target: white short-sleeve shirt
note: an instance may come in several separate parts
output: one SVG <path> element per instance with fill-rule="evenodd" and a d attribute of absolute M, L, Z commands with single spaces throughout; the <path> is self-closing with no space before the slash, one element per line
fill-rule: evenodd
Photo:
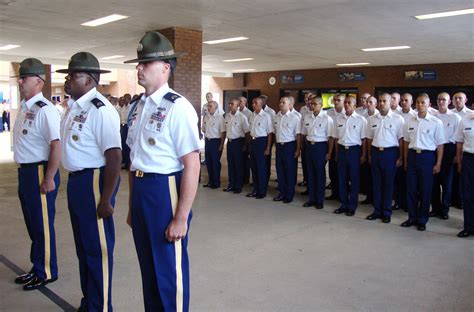
<path fill-rule="evenodd" d="M 362 140 L 366 138 L 366 132 L 367 122 L 364 117 L 359 115 L 354 111 L 349 117 L 345 114 L 338 114 L 336 118 L 336 122 L 334 124 L 334 132 L 339 144 L 345 146 L 349 146 L 362 145 Z"/>
<path fill-rule="evenodd" d="M 221 137 L 221 133 L 226 131 L 224 117 L 216 111 L 212 116 L 209 112 L 205 117 L 204 117 L 202 126 L 202 130 L 205 135 L 205 138 L 210 139 L 222 138 Z"/>
<path fill-rule="evenodd" d="M 454 134 L 461 120 L 460 114 L 456 114 L 449 110 L 445 113 L 441 113 L 437 110 L 433 115 L 442 121 L 443 123 L 444 132 L 446 141 L 445 143 L 455 143 Z"/>
<path fill-rule="evenodd" d="M 302 125 L 302 134 L 305 135 L 307 140 L 313 142 L 326 142 L 330 137 L 334 137 L 334 130 L 333 119 L 328 115 L 326 111 L 321 111 L 316 117 L 313 112 L 306 114 L 303 120 Z"/>
<path fill-rule="evenodd" d="M 400 115 L 390 110 L 389 111 L 386 116 L 382 116 L 380 113 L 369 117 L 367 127 L 367 138 L 372 140 L 372 146 L 385 148 L 390 147 L 399 146 L 399 140 L 403 137 L 403 133 L 404 119 Z"/>
<path fill-rule="evenodd" d="M 64 116 L 61 122 L 62 148 L 62 164 L 64 168 L 70 171 L 76 171 L 88 168 L 98 168 L 104 166 L 106 162 L 104 153 L 109 149 L 114 148 L 121 148 L 120 123 L 120 119 L 116 110 L 108 100 L 94 88 L 75 101 L 70 99 Z"/>
<path fill-rule="evenodd" d="M 148 97 L 144 95 L 136 102 L 131 104 L 128 121 L 129 128 L 127 142 L 131 150 L 131 170 L 139 170 L 145 172 L 167 174 L 179 171 L 184 168 L 181 157 L 202 148 L 202 144 L 199 138 L 198 116 L 193 106 L 188 100 L 171 89 L 167 83 Z"/>
<path fill-rule="evenodd" d="M 60 140 L 60 115 L 58 111 L 51 102 L 46 99 L 41 92 L 26 101 L 22 101 L 20 105 L 20 109 L 16 118 L 13 130 L 13 149 L 15 162 L 19 164 L 33 163 L 48 160 L 50 151 L 50 145 L 51 141 Z"/>
<path fill-rule="evenodd" d="M 253 112 L 249 119 L 250 133 L 251 137 L 264 137 L 269 135 L 267 134 L 273 133 L 272 117 L 267 113 L 263 110 L 261 110 L 258 114 L 255 112 Z"/>
<path fill-rule="evenodd" d="M 470 113 L 467 113 L 461 120 L 459 125 L 456 130 L 454 137 L 456 142 L 463 143 L 463 152 L 474 153 L 474 112 Z"/>
<path fill-rule="evenodd" d="M 293 111 L 289 111 L 284 114 L 280 110 L 275 116 L 273 120 L 273 126 L 277 144 L 278 143 L 284 143 L 294 141 L 296 140 L 296 136 L 301 133 L 301 120 L 299 114 L 294 113 Z"/>
<path fill-rule="evenodd" d="M 225 119 L 226 131 L 226 135 L 228 139 L 233 139 L 242 138 L 246 136 L 244 135 L 250 131 L 248 120 L 243 113 L 237 110 L 235 114 L 230 113 L 226 114 Z"/>
<path fill-rule="evenodd" d="M 445 143 L 445 139 L 443 125 L 442 121 L 436 117 L 428 113 L 427 113 L 425 118 L 421 118 L 420 119 L 418 115 L 410 119 L 405 123 L 404 130 L 404 141 L 409 142 L 409 149 L 417 149 L 435 151 L 437 146 Z"/>

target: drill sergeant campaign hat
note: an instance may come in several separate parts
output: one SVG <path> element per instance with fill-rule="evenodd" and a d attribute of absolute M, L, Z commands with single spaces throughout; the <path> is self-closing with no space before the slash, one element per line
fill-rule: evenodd
<path fill-rule="evenodd" d="M 37 76 L 44 81 L 45 79 L 44 74 L 45 76 L 45 69 L 43 63 L 39 60 L 35 58 L 28 58 L 23 60 L 20 64 L 19 71 L 19 75 L 10 77 L 13 78 L 19 77 L 21 78 L 29 76 Z"/>
<path fill-rule="evenodd" d="M 175 52 L 173 47 L 171 43 L 165 36 L 160 33 L 156 31 L 149 31 L 142 37 L 138 45 L 137 50 L 137 58 L 123 62 L 126 63 L 135 63 L 152 61 L 157 60 L 165 60 L 174 59 L 181 56 L 187 54 L 183 52 Z"/>
<path fill-rule="evenodd" d="M 100 69 L 99 63 L 97 58 L 92 54 L 88 52 L 78 52 L 72 56 L 69 62 L 67 69 L 60 69 L 55 72 L 62 73 L 67 73 L 65 74 L 77 72 L 92 73 L 110 73 L 110 70 L 104 70 Z"/>

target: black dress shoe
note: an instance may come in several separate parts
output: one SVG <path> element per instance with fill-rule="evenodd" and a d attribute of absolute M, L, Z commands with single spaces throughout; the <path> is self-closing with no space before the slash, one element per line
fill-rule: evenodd
<path fill-rule="evenodd" d="M 279 195 L 277 197 L 273 198 L 273 201 L 283 201 L 284 199 L 284 197 Z"/>
<path fill-rule="evenodd" d="M 33 271 L 31 271 L 25 274 L 19 275 L 19 276 L 15 278 L 15 283 L 18 284 L 25 284 L 29 282 L 35 277 L 35 272 Z"/>
<path fill-rule="evenodd" d="M 449 215 L 446 213 L 442 213 L 438 215 L 438 218 L 443 220 L 447 220 L 449 219 Z"/>
<path fill-rule="evenodd" d="M 336 200 L 339 198 L 333 194 L 331 194 L 331 195 L 326 197 L 325 199 L 328 200 Z"/>
<path fill-rule="evenodd" d="M 299 186 L 306 186 L 307 184 L 307 182 L 305 181 L 303 181 L 297 184 Z"/>
<path fill-rule="evenodd" d="M 355 215 L 355 211 L 346 211 L 345 214 L 347 216 L 354 216 Z"/>
<path fill-rule="evenodd" d="M 243 191 L 240 189 L 234 189 L 233 192 L 235 194 L 239 194 Z"/>
<path fill-rule="evenodd" d="M 323 209 L 324 208 L 323 204 L 316 204 L 315 207 L 317 209 Z"/>
<path fill-rule="evenodd" d="M 415 221 L 408 220 L 404 222 L 401 225 L 401 227 L 409 227 L 413 226 L 417 224 Z"/>
<path fill-rule="evenodd" d="M 303 204 L 303 207 L 310 207 L 315 205 L 315 203 L 311 202 L 307 202 Z"/>
<path fill-rule="evenodd" d="M 439 215 L 439 213 L 435 211 L 431 211 L 429 214 L 429 217 L 435 217 Z"/>
<path fill-rule="evenodd" d="M 470 235 L 474 235 L 474 232 L 470 232 L 466 230 L 464 230 L 460 231 L 457 235 L 457 237 L 464 238 L 466 238 L 470 236 Z"/>
<path fill-rule="evenodd" d="M 216 189 L 220 187 L 221 186 L 213 185 L 208 188 L 212 189 Z"/>
<path fill-rule="evenodd" d="M 374 213 L 371 214 L 366 217 L 367 220 L 375 220 L 380 217 L 378 216 Z"/>
<path fill-rule="evenodd" d="M 299 194 L 304 195 L 309 195 L 309 191 L 307 190 L 304 191 Z"/>
<path fill-rule="evenodd" d="M 203 184 L 203 187 L 209 187 L 212 185 L 209 183 L 205 183 L 207 184 Z"/>
<path fill-rule="evenodd" d="M 233 191 L 233 188 L 229 186 L 223 189 L 224 192 L 228 192 Z"/>
<path fill-rule="evenodd" d="M 245 196 L 248 197 L 256 197 L 257 195 L 257 193 L 251 192 L 253 193 L 249 193 Z"/>
<path fill-rule="evenodd" d="M 283 203 L 287 204 L 292 202 L 292 200 L 287 199 L 283 199 Z"/>
<path fill-rule="evenodd" d="M 333 211 L 334 214 L 341 214 L 345 212 L 345 210 L 341 207 Z"/>
<path fill-rule="evenodd" d="M 385 223 L 390 223 L 391 221 L 391 217 L 389 216 L 386 216 L 382 217 L 382 222 Z"/>
<path fill-rule="evenodd" d="M 423 224 L 418 224 L 417 226 L 417 230 L 420 231 L 424 231 L 426 230 L 426 226 Z"/>
<path fill-rule="evenodd" d="M 57 280 L 57 278 L 51 279 L 46 280 L 41 278 L 37 276 L 36 276 L 26 284 L 23 286 L 23 290 L 28 291 L 37 289 L 49 283 L 53 282 Z"/>
<path fill-rule="evenodd" d="M 256 195 L 255 198 L 258 199 L 262 199 L 266 197 L 266 195 Z"/>
<path fill-rule="evenodd" d="M 369 205 L 373 203 L 374 202 L 370 199 L 366 199 L 362 201 L 361 200 L 360 204 L 365 205 Z"/>

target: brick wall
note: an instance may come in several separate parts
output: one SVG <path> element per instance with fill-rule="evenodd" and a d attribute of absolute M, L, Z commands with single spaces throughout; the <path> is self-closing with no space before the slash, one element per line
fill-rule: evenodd
<path fill-rule="evenodd" d="M 200 31 L 176 27 L 161 30 L 157 30 L 169 39 L 173 45 L 176 52 L 186 52 L 187 54 L 178 58 L 177 65 L 174 75 L 169 79 L 169 86 L 187 98 L 198 112 L 200 112 L 201 102 L 202 46 L 202 32 Z"/>

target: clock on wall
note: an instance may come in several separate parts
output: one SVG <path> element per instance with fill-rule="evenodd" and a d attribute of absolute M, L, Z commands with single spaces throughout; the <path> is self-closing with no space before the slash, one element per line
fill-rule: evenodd
<path fill-rule="evenodd" d="M 270 77 L 268 81 L 270 85 L 273 85 L 271 86 L 275 85 L 276 81 L 276 79 L 273 75 L 272 77 Z"/>

